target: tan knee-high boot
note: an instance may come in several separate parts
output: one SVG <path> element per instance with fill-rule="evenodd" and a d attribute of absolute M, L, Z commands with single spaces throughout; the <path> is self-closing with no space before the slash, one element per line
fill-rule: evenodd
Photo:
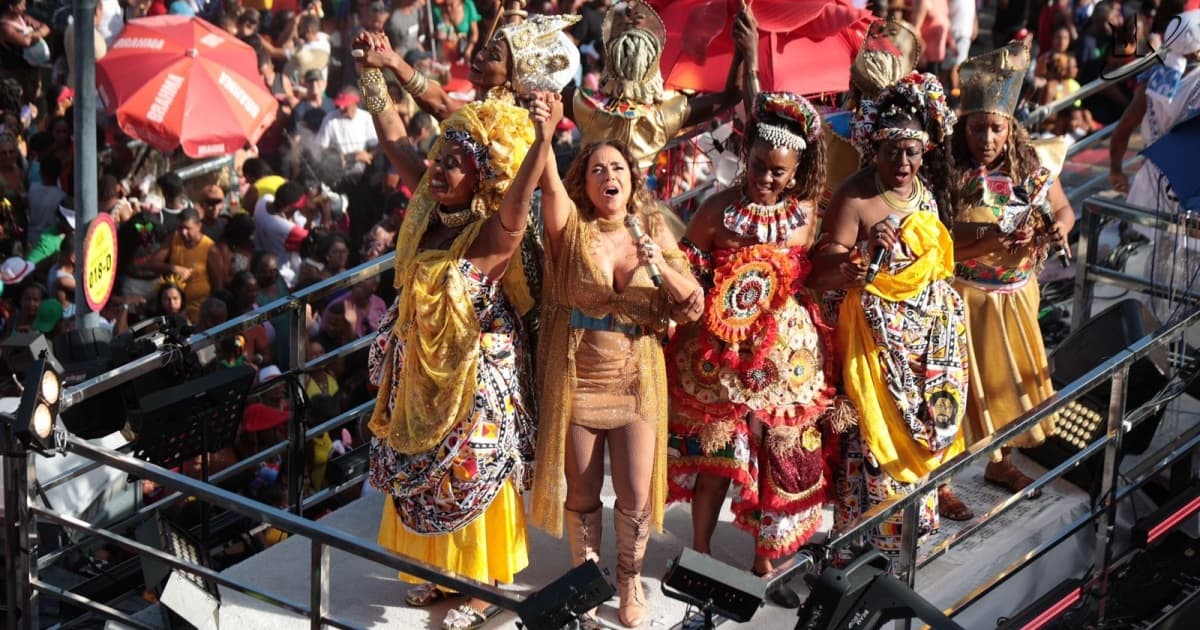
<path fill-rule="evenodd" d="M 618 555 L 616 573 L 617 589 L 620 601 L 619 616 L 621 623 L 627 627 L 638 627 L 644 622 L 646 614 L 646 601 L 640 578 L 649 534 L 650 511 L 631 513 L 615 507 L 614 516 Z"/>
<path fill-rule="evenodd" d="M 572 566 L 577 567 L 589 560 L 599 562 L 599 551 L 602 535 L 602 509 L 598 508 L 591 512 L 584 513 L 565 509 L 566 534 L 570 549 Z"/>

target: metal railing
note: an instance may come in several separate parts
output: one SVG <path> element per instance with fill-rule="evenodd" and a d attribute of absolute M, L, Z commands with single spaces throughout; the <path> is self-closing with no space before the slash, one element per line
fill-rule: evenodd
<path fill-rule="evenodd" d="M 1104 462 L 1098 502 L 1089 511 L 953 605 L 947 612 L 953 616 L 1092 522 L 1099 520 L 1092 581 L 1103 598 L 1113 565 L 1113 528 L 1118 503 L 1156 474 L 1200 445 L 1200 425 L 1189 429 L 1149 457 L 1122 486 L 1118 467 L 1124 436 L 1184 391 L 1186 384 L 1175 377 L 1159 394 L 1135 409 L 1126 409 L 1126 395 L 1131 365 L 1180 339 L 1185 331 L 1200 323 L 1200 308 L 1193 308 L 1142 338 L 1059 390 L 1056 394 L 988 438 L 968 446 L 963 453 L 938 468 L 906 495 L 894 497 L 872 508 L 850 529 L 840 533 L 827 544 L 835 550 L 867 538 L 882 522 L 902 514 L 902 547 L 897 564 L 908 586 L 916 588 L 917 569 L 979 532 L 988 522 L 1097 454 L 1103 452 Z M 1100 385 L 1111 382 L 1105 434 L 1041 476 L 1019 493 L 1014 493 L 924 556 L 917 555 L 918 507 L 925 496 L 1020 435 L 1062 411 Z M 1097 264 L 1096 243 L 1102 216 L 1163 228 L 1176 225 L 1147 210 L 1109 199 L 1094 196 L 1084 203 L 1084 227 L 1077 264 L 1074 329 L 1090 314 L 1093 283 L 1102 282 L 1148 292 L 1157 289 L 1149 281 L 1104 269 Z M 771 582 L 784 581 L 811 567 L 811 559 L 799 556 L 781 564 L 765 578 Z"/>

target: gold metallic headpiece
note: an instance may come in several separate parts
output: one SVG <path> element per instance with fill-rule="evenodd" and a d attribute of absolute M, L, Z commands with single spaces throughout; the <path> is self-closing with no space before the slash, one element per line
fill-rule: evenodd
<path fill-rule="evenodd" d="M 896 18 L 872 22 L 859 53 L 853 61 L 850 72 L 852 84 L 862 92 L 864 98 L 874 99 L 882 89 L 897 82 L 919 66 L 922 53 L 922 41 L 910 24 Z"/>
<path fill-rule="evenodd" d="M 576 15 L 558 15 L 554 16 L 536 15 L 519 23 L 504 26 L 498 30 L 508 43 L 512 60 L 510 78 L 511 89 L 518 95 L 526 95 L 536 90 L 561 91 L 573 78 L 580 63 L 579 50 L 564 31 L 582 19 Z"/>
<path fill-rule="evenodd" d="M 991 113 L 1011 117 L 1019 102 L 1022 85 L 1031 61 L 1030 50 L 1023 41 L 1015 41 L 993 51 L 967 60 L 959 67 L 962 115 L 978 112 Z"/>

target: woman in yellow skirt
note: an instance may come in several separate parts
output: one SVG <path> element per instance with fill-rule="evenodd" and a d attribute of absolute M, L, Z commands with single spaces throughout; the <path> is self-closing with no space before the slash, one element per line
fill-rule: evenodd
<path fill-rule="evenodd" d="M 1022 42 L 1015 43 L 965 62 L 960 69 L 963 115 L 954 134 L 953 147 L 956 167 L 955 286 L 963 298 L 967 312 L 970 361 L 970 383 L 965 431 L 970 444 L 992 435 L 1053 394 L 1044 345 L 1037 318 L 1040 296 L 1036 273 L 1046 256 L 1048 244 L 1063 244 L 1074 223 L 1074 213 L 1056 176 L 1058 166 L 1040 158 L 1021 125 L 1011 120 L 1031 55 Z M 993 454 L 984 474 L 987 481 L 1016 493 L 1034 481 L 1014 466 L 1009 457 L 1010 447 L 1035 446 L 1053 432 L 1053 420 L 1046 420 Z"/>
<path fill-rule="evenodd" d="M 530 105 L 536 125 L 529 125 L 530 112 L 497 98 L 464 106 L 444 122 L 442 135 L 430 153 L 432 167 L 416 191 L 401 228 L 396 254 L 397 303 L 386 318 L 372 352 L 372 372 L 380 387 L 372 420 L 371 484 L 387 494 L 379 535 L 380 544 L 424 563 L 484 583 L 507 582 L 528 563 L 521 492 L 526 466 L 533 452 L 534 425 L 529 396 L 526 340 L 519 316 L 533 306 L 520 264 L 509 265 L 525 234 L 531 195 L 547 163 L 554 169 L 549 147 L 557 121 L 544 99 Z M 449 630 L 473 629 L 485 623 L 486 602 L 474 600 L 449 611 L 441 627 Z M 410 591 L 406 600 L 413 606 L 427 606 L 448 596 L 427 583 Z"/>

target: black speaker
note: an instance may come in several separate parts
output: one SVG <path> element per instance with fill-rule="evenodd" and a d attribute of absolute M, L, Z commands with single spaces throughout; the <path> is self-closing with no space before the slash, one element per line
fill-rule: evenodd
<path fill-rule="evenodd" d="M 370 451 L 370 444 L 363 444 L 339 456 L 332 458 L 328 461 L 326 479 L 329 486 L 336 486 L 352 479 L 358 475 L 366 473 L 369 467 Z"/>
<path fill-rule="evenodd" d="M 63 385 L 69 387 L 105 373 L 114 367 L 111 332 L 103 329 L 70 330 L 54 340 L 54 352 L 63 364 Z M 61 414 L 65 426 L 72 434 L 85 439 L 100 438 L 120 430 L 124 426 L 127 403 L 123 394 L 125 387 L 118 387 L 87 398 L 69 407 Z"/>
<path fill-rule="evenodd" d="M 684 548 L 663 579 L 662 590 L 670 597 L 700 606 L 706 604 L 710 605 L 713 613 L 740 623 L 748 622 L 763 602 L 767 584 L 763 579 L 688 548 Z"/>
<path fill-rule="evenodd" d="M 28 333 L 13 333 L 0 342 L 0 365 L 6 373 L 23 375 L 29 368 L 42 352 L 50 353 L 50 348 L 43 334 L 37 331 Z"/>
<path fill-rule="evenodd" d="M 1089 320 L 1062 343 L 1050 358 L 1052 382 L 1056 388 L 1062 388 L 1087 373 L 1140 339 L 1158 329 L 1160 325 L 1146 307 L 1136 299 L 1128 299 L 1111 306 Z M 1111 383 L 1101 383 L 1060 414 L 1055 433 L 1040 446 L 1022 450 L 1030 457 L 1047 468 L 1057 466 L 1106 432 Z M 1151 400 L 1163 390 L 1169 382 L 1167 352 L 1159 349 L 1130 366 L 1125 409 L 1132 410 Z M 1095 495 L 1099 492 L 1104 454 L 1098 453 L 1065 475 L 1068 480 Z M 1125 453 L 1139 454 L 1148 449 L 1163 414 L 1161 409 L 1125 435 L 1123 446 Z"/>

